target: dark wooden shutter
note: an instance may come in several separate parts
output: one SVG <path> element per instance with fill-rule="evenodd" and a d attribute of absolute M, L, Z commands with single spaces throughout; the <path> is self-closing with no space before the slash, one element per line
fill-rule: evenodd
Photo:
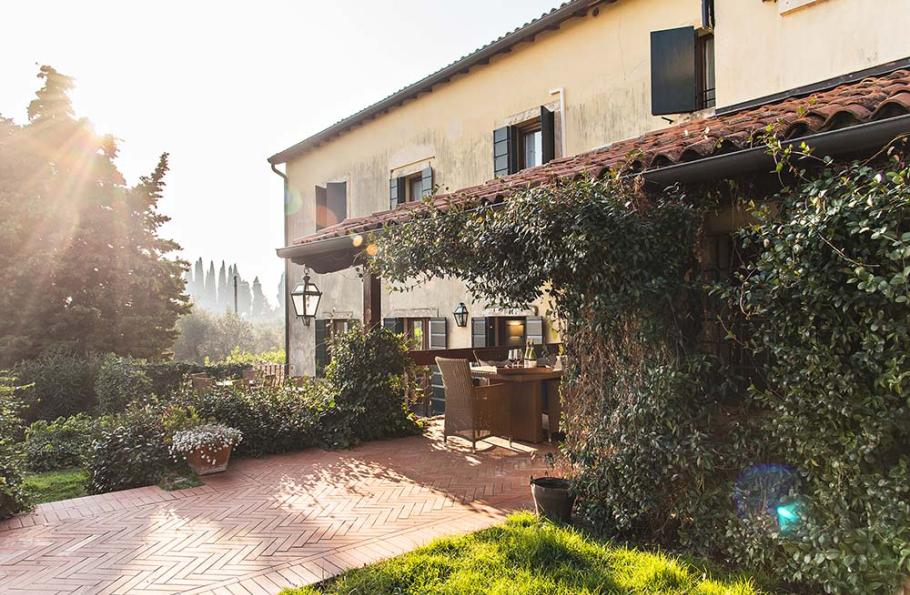
<path fill-rule="evenodd" d="M 406 187 L 405 189 L 406 179 L 403 177 L 390 179 L 390 209 L 396 208 L 397 206 L 406 202 Z"/>
<path fill-rule="evenodd" d="M 541 344 L 545 343 L 544 338 L 545 327 L 543 317 L 533 316 L 529 316 L 526 320 L 526 338 L 531 341 L 532 344 Z"/>
<path fill-rule="evenodd" d="M 516 126 L 507 126 L 495 130 L 493 134 L 494 148 L 494 176 L 497 177 L 508 175 L 518 171 L 518 152 L 517 148 L 518 140 L 518 131 Z"/>
<path fill-rule="evenodd" d="M 542 140 L 542 156 L 541 163 L 547 163 L 555 158 L 555 120 L 554 113 L 545 107 L 540 107 L 540 116 Z"/>
<path fill-rule="evenodd" d="M 332 225 L 340 222 L 347 218 L 346 209 L 347 211 L 347 203 L 346 182 L 328 182 L 326 185 L 326 201 L 328 217 L 327 225 Z"/>
<path fill-rule="evenodd" d="M 421 171 L 421 198 L 429 196 L 432 196 L 434 184 L 434 175 L 432 167 L 428 166 Z"/>
<path fill-rule="evenodd" d="M 315 363 L 316 377 L 323 377 L 325 373 L 325 369 L 328 363 L 327 328 L 328 321 L 323 319 L 317 319 L 315 322 Z"/>
<path fill-rule="evenodd" d="M 315 196 L 316 212 L 315 216 L 316 230 L 319 230 L 327 226 L 327 221 L 328 217 L 327 213 L 326 188 L 317 186 L 315 188 Z"/>
<path fill-rule="evenodd" d="M 483 317 L 476 318 L 471 318 L 472 347 L 476 348 L 493 347 L 492 342 L 488 341 L 487 324 L 487 318 Z"/>
<path fill-rule="evenodd" d="M 447 349 L 447 318 L 431 318 L 429 321 L 429 350 L 440 349 Z"/>
<path fill-rule="evenodd" d="M 401 318 L 383 318 L 383 327 L 388 330 L 394 333 L 399 334 L 404 333 L 404 320 Z"/>
<path fill-rule="evenodd" d="M 683 113 L 698 110 L 698 70 L 696 46 L 697 36 L 694 26 L 651 32 L 651 70 L 652 114 L 657 115 Z"/>
<path fill-rule="evenodd" d="M 705 28 L 713 28 L 715 25 L 715 17 L 714 0 L 702 0 L 702 26 Z"/>

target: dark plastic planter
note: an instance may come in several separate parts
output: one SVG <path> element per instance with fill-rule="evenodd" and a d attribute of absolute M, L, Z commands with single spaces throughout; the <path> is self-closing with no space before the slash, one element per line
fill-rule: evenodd
<path fill-rule="evenodd" d="M 570 482 L 566 479 L 551 477 L 541 477 L 536 479 L 532 477 L 530 483 L 536 514 L 554 521 L 566 523 L 571 520 L 571 513 L 575 498 L 570 492 Z"/>

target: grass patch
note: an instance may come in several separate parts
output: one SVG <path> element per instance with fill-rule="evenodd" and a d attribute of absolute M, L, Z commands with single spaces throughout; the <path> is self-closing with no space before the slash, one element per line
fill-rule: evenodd
<path fill-rule="evenodd" d="M 505 524 L 460 537 L 440 539 L 423 548 L 377 564 L 350 571 L 315 588 L 307 587 L 282 591 L 286 595 L 389 593 L 536 595 L 541 594 L 643 594 L 754 595 L 760 592 L 751 579 L 736 576 L 714 577 L 703 567 L 661 553 L 651 553 L 620 547 L 586 537 L 574 529 L 550 524 L 529 513 L 516 513 Z"/>
<path fill-rule="evenodd" d="M 88 472 L 80 467 L 25 475 L 23 483 L 26 489 L 30 491 L 33 496 L 35 503 L 43 503 L 85 496 L 87 492 L 86 487 L 88 480 Z"/>

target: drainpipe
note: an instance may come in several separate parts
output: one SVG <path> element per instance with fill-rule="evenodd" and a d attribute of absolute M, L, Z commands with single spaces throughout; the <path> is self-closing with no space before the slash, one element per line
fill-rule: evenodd
<path fill-rule="evenodd" d="M 289 320 L 290 320 L 289 313 L 290 302 L 287 290 L 291 282 L 289 274 L 289 264 L 287 259 L 284 259 L 284 278 L 285 282 L 284 293 L 285 308 L 284 315 L 285 321 L 284 336 L 285 358 L 284 366 L 285 368 L 285 377 L 290 377 L 289 354 L 290 341 Z M 286 174 L 277 168 L 274 163 L 270 163 L 271 170 L 282 178 L 283 182 L 283 208 L 284 230 L 284 245 L 288 246 L 288 224 L 287 211 L 289 188 L 288 178 Z"/>
<path fill-rule="evenodd" d="M 566 122 L 566 115 L 565 92 L 564 87 L 559 87 L 550 90 L 548 94 L 553 95 L 559 94 L 560 98 L 560 122 L 561 144 L 561 153 L 560 157 L 567 157 Z"/>

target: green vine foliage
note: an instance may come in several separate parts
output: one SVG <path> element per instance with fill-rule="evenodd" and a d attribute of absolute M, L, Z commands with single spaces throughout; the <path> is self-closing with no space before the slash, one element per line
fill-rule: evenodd
<path fill-rule="evenodd" d="M 910 173 L 901 161 L 875 165 L 819 163 L 809 174 L 779 166 L 778 173 L 792 183 L 755 210 L 753 222 L 741 233 L 742 253 L 754 256 L 738 278 L 716 288 L 712 298 L 700 278 L 701 223 L 719 195 L 752 192 L 725 181 L 703 188 L 647 194 L 619 175 L 519 191 L 498 205 L 429 206 L 408 224 L 391 227 L 372 239 L 378 251 L 368 264 L 385 279 L 406 287 L 432 277 L 459 277 L 475 297 L 503 306 L 524 305 L 544 297 L 564 326 L 561 332 L 571 364 L 562 386 L 567 436 L 563 450 L 573 469 L 578 512 L 584 520 L 616 537 L 656 542 L 766 573 L 795 588 L 842 593 L 893 593 L 910 567 L 910 430 L 908 278 L 910 274 Z M 698 351 L 705 311 L 727 299 L 721 322 L 754 363 L 748 382 L 734 374 L 730 364 Z"/>
<path fill-rule="evenodd" d="M 713 204 L 713 197 L 696 201 L 677 191 L 650 197 L 628 181 L 615 176 L 600 180 L 587 180 L 521 191 L 499 205 L 471 208 L 430 209 L 413 223 L 392 228 L 376 239 L 379 254 L 372 264 L 386 279 L 405 284 L 431 276 L 458 276 L 475 296 L 508 306 L 527 304 L 544 296 L 567 327 L 562 336 L 573 365 L 563 384 L 567 437 L 564 449 L 575 470 L 574 484 L 582 516 L 599 528 L 616 535 L 633 536 L 716 554 L 718 545 L 710 537 L 723 532 L 739 461 L 756 450 L 734 426 L 745 405 L 723 363 L 697 352 L 695 343 L 703 317 L 705 297 L 698 272 L 697 246 L 704 209 Z"/>
<path fill-rule="evenodd" d="M 740 338 L 769 363 L 752 396 L 772 413 L 764 418 L 763 430 L 789 463 L 799 470 L 801 482 L 794 494 L 801 521 L 791 535 L 776 535 L 776 544 L 786 552 L 787 569 L 795 578 L 837 592 L 896 592 L 900 574 L 910 575 L 910 224 L 910 171 L 897 153 L 879 164 L 830 164 L 781 193 L 773 205 L 756 209 L 757 222 L 741 233 L 745 245 L 759 247 L 759 254 L 727 295 L 749 316 L 751 333 Z"/>

